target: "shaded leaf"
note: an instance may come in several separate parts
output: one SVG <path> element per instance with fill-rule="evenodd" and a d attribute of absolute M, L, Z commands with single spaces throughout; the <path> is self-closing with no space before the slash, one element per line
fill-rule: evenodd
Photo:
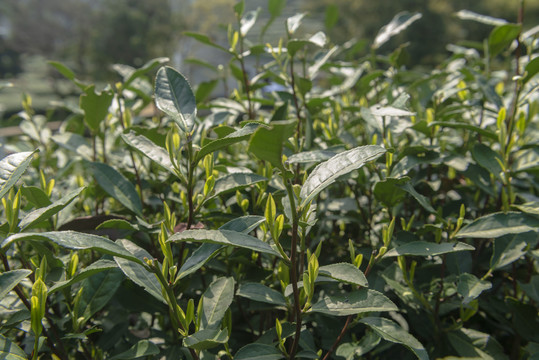
<path fill-rule="evenodd" d="M 31 270 L 21 269 L 16 270 L 6 271 L 0 274 L 0 299 L 3 299 L 5 295 L 6 295 L 16 286 L 33 272 Z"/>
<path fill-rule="evenodd" d="M 48 295 L 50 295 L 57 291 L 61 290 L 74 284 L 83 281 L 83 280 L 96 274 L 103 271 L 118 268 L 117 264 L 113 261 L 110 260 L 100 259 L 87 266 L 74 276 L 68 280 L 57 282 L 52 286 L 48 289 Z"/>
<path fill-rule="evenodd" d="M 74 199 L 78 197 L 85 188 L 82 187 L 67 194 L 59 200 L 46 207 L 40 208 L 33 211 L 29 213 L 23 218 L 19 224 L 19 227 L 23 230 L 31 227 L 49 219 L 70 204 Z"/>
<path fill-rule="evenodd" d="M 0 358 L 4 360 L 25 360 L 29 358 L 24 351 L 18 346 L 10 340 L 2 335 L 0 335 Z"/>
<path fill-rule="evenodd" d="M 390 257 L 405 255 L 414 256 L 433 256 L 455 252 L 476 250 L 473 246 L 460 242 L 454 243 L 435 243 L 423 241 L 414 241 L 400 246 L 387 252 L 385 256 Z"/>
<path fill-rule="evenodd" d="M 160 350 L 155 344 L 147 340 L 140 340 L 137 344 L 133 345 L 130 349 L 126 351 L 111 357 L 110 360 L 135 359 L 137 358 L 150 356 L 159 354 Z"/>
<path fill-rule="evenodd" d="M 256 283 L 245 283 L 241 284 L 237 292 L 237 295 L 243 297 L 256 301 L 282 306 L 286 306 L 286 301 L 284 297 L 281 293 L 262 284 Z"/>
<path fill-rule="evenodd" d="M 388 319 L 376 317 L 368 317 L 360 320 L 360 322 L 368 326 L 384 339 L 391 342 L 401 344 L 410 349 L 416 356 L 419 360 L 428 360 L 429 358 L 428 354 L 422 344 L 414 337 L 394 322 Z"/>
<path fill-rule="evenodd" d="M 334 316 L 342 316 L 353 315 L 367 312 L 390 311 L 399 311 L 396 305 L 384 295 L 374 290 L 366 289 L 361 289 L 343 295 L 327 296 L 322 299 L 313 305 L 310 312 L 316 312 Z"/>
<path fill-rule="evenodd" d="M 98 133 L 100 125 L 107 115 L 110 106 L 114 97 L 112 90 L 104 90 L 101 92 L 95 92 L 95 85 L 90 85 L 84 89 L 84 93 L 80 97 L 80 107 L 84 112 L 84 120 L 93 133 Z"/>
<path fill-rule="evenodd" d="M 249 144 L 248 151 L 254 154 L 258 159 L 270 162 L 275 167 L 286 173 L 286 170 L 282 163 L 282 154 L 285 141 L 292 136 L 296 127 L 296 120 L 290 120 L 288 121 L 275 121 L 270 124 L 271 128 L 260 127 L 251 138 Z"/>
<path fill-rule="evenodd" d="M 20 189 L 21 189 L 21 193 L 23 197 L 34 205 L 38 208 L 40 208 L 48 206 L 52 203 L 49 198 L 43 190 L 35 186 L 26 186 L 22 185 Z"/>
<path fill-rule="evenodd" d="M 524 79 L 522 80 L 523 84 L 525 84 L 539 72 L 539 57 L 536 57 L 530 61 L 529 62 L 525 67 L 525 74 L 526 72 Z"/>
<path fill-rule="evenodd" d="M 507 235 L 494 239 L 493 253 L 490 262 L 490 266 L 491 270 L 495 270 L 510 264 L 526 254 L 526 246 L 530 245 L 533 249 L 537 243 L 537 233 L 533 232 L 527 232 L 529 233 L 519 234 Z"/>
<path fill-rule="evenodd" d="M 359 342 L 341 344 L 337 349 L 335 353 L 338 356 L 343 357 L 347 360 L 353 360 L 369 352 L 378 345 L 381 339 L 374 331 L 367 331 L 365 335 L 361 338 Z"/>
<path fill-rule="evenodd" d="M 120 270 L 116 269 L 101 272 L 90 277 L 84 280 L 81 285 L 82 291 L 79 308 L 79 317 L 83 317 L 85 322 L 89 320 L 94 314 L 104 308 L 112 298 L 117 290 L 120 286 L 124 276 Z"/>
<path fill-rule="evenodd" d="M 217 44 L 210 39 L 207 35 L 199 33 L 193 32 L 183 32 L 183 36 L 184 35 L 188 36 L 206 45 L 208 45 L 219 49 L 225 52 L 229 53 L 231 52 L 227 49 Z"/>
<path fill-rule="evenodd" d="M 33 157 L 37 150 L 31 152 L 21 152 L 9 155 L 0 160 L 0 200 L 11 189 L 27 169 Z"/>
<path fill-rule="evenodd" d="M 455 236 L 460 238 L 464 237 L 485 238 L 494 238 L 509 234 L 517 234 L 532 231 L 539 231 L 539 216 L 531 214 L 515 212 L 508 212 L 506 213 L 496 213 L 487 215 L 479 218 L 460 229 L 460 230 Z"/>
<path fill-rule="evenodd" d="M 284 358 L 282 352 L 273 346 L 264 344 L 253 343 L 247 345 L 243 347 L 238 350 L 234 357 L 235 360 L 278 360 Z"/>
<path fill-rule="evenodd" d="M 205 329 L 197 332 L 183 339 L 183 346 L 198 350 L 206 350 L 227 342 L 228 340 L 228 333 L 227 329 L 220 330 L 216 329 Z"/>
<path fill-rule="evenodd" d="M 68 150 L 72 151 L 81 156 L 86 160 L 91 161 L 92 157 L 92 149 L 90 144 L 88 140 L 84 137 L 78 134 L 67 132 L 60 134 L 55 134 L 50 138 L 60 146 Z"/>
<path fill-rule="evenodd" d="M 373 192 L 377 200 L 381 202 L 385 205 L 391 208 L 397 204 L 406 196 L 406 192 L 397 185 L 403 184 L 411 180 L 409 177 L 397 178 L 389 178 L 376 182 Z"/>
<path fill-rule="evenodd" d="M 88 166 L 92 169 L 94 177 L 98 183 L 109 195 L 140 217 L 143 217 L 142 210 L 142 203 L 134 185 L 130 182 L 119 172 L 108 164 L 97 162 L 87 162 Z"/>
<path fill-rule="evenodd" d="M 488 39 L 489 52 L 491 57 L 495 56 L 501 52 L 511 44 L 517 38 L 520 33 L 521 29 L 521 25 L 515 24 L 505 24 L 495 27 L 491 32 Z"/>
<path fill-rule="evenodd" d="M 349 263 L 336 263 L 319 267 L 319 275 L 323 275 L 341 282 L 352 284 L 360 286 L 367 287 L 368 283 L 366 278 L 362 271 L 355 266 Z"/>
<path fill-rule="evenodd" d="M 203 295 L 203 309 L 201 321 L 201 328 L 205 329 L 218 326 L 223 318 L 233 299 L 234 293 L 234 286 L 235 282 L 233 278 L 229 277 L 221 277 L 212 282 Z"/>
<path fill-rule="evenodd" d="M 477 163 L 478 164 L 487 170 L 498 179 L 501 179 L 500 173 L 503 171 L 499 161 L 503 161 L 500 155 L 489 147 L 483 144 L 475 144 L 472 150 L 472 156 Z"/>
<path fill-rule="evenodd" d="M 495 140 L 499 139 L 495 133 L 477 126 L 465 123 L 455 122 L 434 121 L 428 124 L 428 128 L 436 126 L 453 128 L 458 129 L 464 129 L 472 131 L 489 138 Z"/>
<path fill-rule="evenodd" d="M 318 165 L 309 175 L 301 189 L 300 196 L 301 202 L 300 207 L 303 208 L 319 193 L 333 183 L 337 178 L 361 167 L 368 162 L 376 160 L 387 151 L 384 148 L 376 145 L 361 146 L 341 153 Z"/>
<path fill-rule="evenodd" d="M 407 182 L 403 184 L 397 184 L 398 187 L 412 195 L 418 202 L 421 206 L 431 213 L 436 213 L 435 209 L 434 209 L 430 203 L 429 199 L 423 195 L 419 194 L 412 185 L 408 182 Z"/>
<path fill-rule="evenodd" d="M 525 284 L 520 284 L 521 287 L 528 297 L 536 302 L 539 302 L 539 275 L 533 275 L 530 280 L 529 283 Z"/>
<path fill-rule="evenodd" d="M 458 280 L 457 291 L 463 298 L 463 303 L 467 304 L 476 298 L 484 291 L 489 289 L 493 286 L 490 282 L 481 280 L 475 276 L 468 273 L 464 273 L 459 276 Z"/>
<path fill-rule="evenodd" d="M 181 130 L 187 133 L 191 132 L 195 123 L 197 110 L 195 97 L 190 85 L 186 78 L 181 73 L 170 67 L 161 67 L 157 73 L 155 87 L 155 102 L 157 107 L 173 119 L 177 123 Z"/>

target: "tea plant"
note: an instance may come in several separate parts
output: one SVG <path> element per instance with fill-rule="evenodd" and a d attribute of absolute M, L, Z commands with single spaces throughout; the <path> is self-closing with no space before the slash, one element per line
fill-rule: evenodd
<path fill-rule="evenodd" d="M 199 85 L 194 92 L 185 77 L 160 57 L 137 69 L 122 65 L 113 66 L 123 79 L 98 91 L 60 63 L 51 64 L 81 90 L 80 103 L 57 134 L 49 134 L 25 97 L 21 126 L 26 134 L 9 145 L 15 152 L 0 161 L 0 197 L 3 203 L 0 284 L 2 311 L 0 350 L 6 359 L 31 358 L 81 359 L 188 358 L 272 359 L 289 358 L 452 358 L 533 359 L 539 354 L 538 293 L 538 164 L 537 29 L 523 32 L 520 25 L 463 11 L 460 16 L 493 26 L 490 37 L 476 47 L 451 46 L 448 60 L 429 73 L 405 69 L 405 45 L 384 56 L 380 49 L 393 37 L 421 18 L 420 14 L 400 13 L 382 29 L 367 50 L 352 42 L 341 46 L 330 43 L 322 31 L 306 38 L 296 37 L 304 15 L 296 15 L 286 20 L 286 37 L 275 45 L 263 45 L 264 32 L 282 10 L 282 1 L 268 1 L 271 17 L 254 45 L 247 36 L 256 22 L 259 11 L 246 12 L 243 0 L 234 7 L 238 24 L 230 26 L 228 48 L 199 33 L 186 34 L 223 52 L 231 61 L 226 65 L 239 84 L 228 98 L 210 98 L 219 78 Z M 157 108 L 152 117 L 142 115 L 154 99 Z M 250 57 L 256 58 L 256 75 L 247 72 Z M 268 82 L 279 85 L 279 91 L 266 92 Z M 154 83 L 148 74 L 158 68 Z"/>

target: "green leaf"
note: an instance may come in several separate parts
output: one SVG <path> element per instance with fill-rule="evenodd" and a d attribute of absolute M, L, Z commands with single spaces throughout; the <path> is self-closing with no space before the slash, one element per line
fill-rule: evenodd
<path fill-rule="evenodd" d="M 327 296 L 322 299 L 313 305 L 310 312 L 316 312 L 334 316 L 345 316 L 358 314 L 368 312 L 391 311 L 399 311 L 396 305 L 384 295 L 374 290 L 366 289 L 361 289 L 344 295 Z"/>
<path fill-rule="evenodd" d="M 60 146 L 68 150 L 72 151 L 81 156 L 86 160 L 91 161 L 93 152 L 90 144 L 88 140 L 84 137 L 78 134 L 67 132 L 60 134 L 55 134 L 50 138 Z"/>
<path fill-rule="evenodd" d="M 128 132 L 121 134 L 122 139 L 130 146 L 137 150 L 139 152 L 153 161 L 164 169 L 174 174 L 173 165 L 170 160 L 170 156 L 166 150 L 160 146 L 157 145 L 149 139 L 143 135 L 137 135 L 134 131 L 130 130 Z"/>
<path fill-rule="evenodd" d="M 197 110 L 195 97 L 190 85 L 186 78 L 181 73 L 170 67 L 161 67 L 157 73 L 155 87 L 155 101 L 158 108 L 172 118 L 177 123 L 181 130 L 187 133 L 191 132 L 195 123 Z"/>
<path fill-rule="evenodd" d="M 68 280 L 57 282 L 48 290 L 48 296 L 58 291 L 73 285 L 74 284 L 83 281 L 83 280 L 96 274 L 103 271 L 118 268 L 117 264 L 113 261 L 109 260 L 101 259 L 94 262 L 88 266 L 83 269 L 72 278 Z"/>
<path fill-rule="evenodd" d="M 344 343 L 338 347 L 335 353 L 338 357 L 343 357 L 347 360 L 353 360 L 369 352 L 377 346 L 380 342 L 381 338 L 373 331 L 367 331 L 365 335 L 361 338 L 359 342 L 349 343 Z"/>
<path fill-rule="evenodd" d="M 87 162 L 87 164 L 92 170 L 94 176 L 98 184 L 110 195 L 119 202 L 138 216 L 143 218 L 142 209 L 142 203 L 134 185 L 130 182 L 119 172 L 108 164 L 97 162 Z"/>
<path fill-rule="evenodd" d="M 238 296 L 244 297 L 254 301 L 257 301 L 286 307 L 286 302 L 285 298 L 281 293 L 262 284 L 256 283 L 245 283 L 239 286 L 237 293 Z"/>
<path fill-rule="evenodd" d="M 523 84 L 525 84 L 539 72 L 539 57 L 536 57 L 530 61 L 529 62 L 525 67 L 525 76 L 523 80 L 522 81 Z"/>
<path fill-rule="evenodd" d="M 375 145 L 367 145 L 358 147 L 338 154 L 330 159 L 320 164 L 310 173 L 301 190 L 300 195 L 301 202 L 300 207 L 303 208 L 319 193 L 333 183 L 337 178 L 360 168 L 367 163 L 375 160 L 386 152 L 385 148 Z"/>
<path fill-rule="evenodd" d="M 280 257 L 280 254 L 272 248 L 266 243 L 252 236 L 239 232 L 227 230 L 188 230 L 172 235 L 167 241 L 179 242 L 182 241 L 190 241 L 204 243 L 209 243 L 232 246 L 249 249 L 260 252 Z"/>
<path fill-rule="evenodd" d="M 205 243 L 198 247 L 194 252 L 185 262 L 180 269 L 178 275 L 180 279 L 196 271 L 214 256 L 223 246 L 217 244 Z M 229 230 L 238 232 L 249 233 L 265 221 L 265 217 L 260 216 L 248 215 L 230 221 L 219 228 L 222 230 Z"/>
<path fill-rule="evenodd" d="M 53 61 L 48 61 L 48 63 L 52 66 L 66 78 L 71 81 L 82 90 L 84 91 L 87 86 L 88 85 L 76 79 L 75 73 L 69 68 L 65 65 L 59 62 Z"/>
<path fill-rule="evenodd" d="M 481 280 L 475 276 L 468 273 L 464 273 L 459 276 L 458 280 L 457 291 L 463 298 L 463 304 L 467 304 L 478 297 L 484 291 L 492 288 L 492 284 L 490 282 Z"/>
<path fill-rule="evenodd" d="M 407 182 L 403 184 L 397 184 L 398 187 L 412 195 L 418 202 L 421 206 L 431 213 L 436 213 L 435 209 L 432 207 L 430 203 L 428 198 L 423 195 L 419 194 L 412 185 L 408 182 Z"/>
<path fill-rule="evenodd" d="M 303 48 L 308 45 L 314 45 L 318 47 L 323 47 L 326 43 L 327 39 L 325 34 L 323 32 L 319 32 L 314 35 L 308 39 L 292 39 L 288 41 L 287 46 L 288 53 L 293 57 L 297 52 Z"/>
<path fill-rule="evenodd" d="M 198 86 L 196 91 L 195 96 L 196 99 L 199 104 L 203 102 L 208 98 L 219 83 L 218 79 L 208 81 L 200 82 Z"/>
<path fill-rule="evenodd" d="M 385 256 L 390 257 L 405 255 L 414 256 L 435 256 L 443 254 L 464 251 L 476 250 L 473 246 L 461 242 L 453 243 L 435 243 L 423 241 L 414 241 L 398 247 L 387 252 Z"/>
<path fill-rule="evenodd" d="M 476 238 L 494 238 L 509 234 L 517 234 L 532 231 L 539 231 L 539 216 L 531 214 L 515 212 L 508 212 L 506 213 L 497 213 L 486 215 L 475 220 L 471 223 L 463 227 L 456 235 L 456 237 L 463 238 L 463 237 Z"/>
<path fill-rule="evenodd" d="M 2 199 L 7 192 L 12 188 L 27 169 L 33 157 L 37 150 L 31 152 L 21 152 L 9 155 L 0 160 L 0 199 Z"/>
<path fill-rule="evenodd" d="M 503 171 L 499 161 L 503 161 L 500 155 L 489 147 L 483 144 L 475 144 L 472 150 L 472 156 L 477 164 L 481 166 L 487 170 L 498 179 L 501 179 L 500 173 Z"/>
<path fill-rule="evenodd" d="M 52 203 L 46 193 L 42 189 L 35 186 L 26 186 L 22 185 L 20 189 L 21 189 L 21 193 L 23 197 L 34 205 L 38 208 L 46 207 L 52 204 Z"/>
<path fill-rule="evenodd" d="M 280 16 L 282 12 L 286 5 L 286 0 L 268 0 L 268 10 L 272 18 L 275 18 Z"/>
<path fill-rule="evenodd" d="M 284 358 L 284 355 L 278 349 L 273 346 L 264 344 L 253 343 L 242 347 L 237 352 L 234 357 L 235 360 L 278 360 Z"/>
<path fill-rule="evenodd" d="M 88 321 L 94 314 L 104 308 L 112 298 L 117 290 L 119 288 L 124 277 L 123 273 L 117 269 L 113 269 L 107 271 L 101 272 L 86 279 L 81 283 L 82 292 L 80 300 L 79 316 L 84 318 L 84 322 Z"/>
<path fill-rule="evenodd" d="M 287 158 L 286 163 L 289 164 L 306 163 L 315 162 L 319 162 L 327 160 L 336 155 L 337 153 L 333 151 L 325 150 L 315 150 L 311 151 L 302 152 L 294 154 Z"/>
<path fill-rule="evenodd" d="M 64 248 L 76 250 L 91 249 L 103 253 L 128 259 L 143 264 L 140 260 L 135 257 L 121 246 L 106 238 L 100 236 L 72 231 L 57 231 L 53 232 L 31 233 L 20 233 L 12 235 L 5 239 L 1 244 L 1 248 L 5 251 L 10 244 L 16 241 L 30 240 L 51 241 Z"/>
<path fill-rule="evenodd" d="M 505 24 L 508 22 L 504 19 L 496 18 L 476 13 L 469 10 L 461 10 L 454 14 L 460 19 L 463 20 L 470 20 L 478 22 L 483 24 L 496 26 Z"/>
<path fill-rule="evenodd" d="M 156 276 L 139 263 L 136 263 L 120 257 L 115 257 L 114 259 L 118 265 L 118 266 L 126 276 L 136 284 L 143 288 L 157 299 L 164 303 L 167 303 L 162 294 L 161 287 Z M 119 240 L 124 248 L 140 260 L 144 262 L 144 258 L 149 259 L 153 258 L 148 252 L 128 240 Z"/>
<path fill-rule="evenodd" d="M 0 335 L 0 359 L 5 360 L 24 360 L 28 359 L 27 355 L 23 350 L 10 340 L 2 335 Z"/>
<path fill-rule="evenodd" d="M 184 346 L 197 350 L 204 350 L 212 348 L 228 342 L 228 333 L 227 329 L 217 330 L 219 329 L 204 329 L 184 338 L 183 343 Z"/>
<path fill-rule="evenodd" d="M 528 284 L 524 284 L 520 283 L 520 286 L 524 292 L 528 295 L 528 297 L 536 302 L 539 302 L 539 275 L 533 275 L 530 280 Z"/>
<path fill-rule="evenodd" d="M 237 190 L 259 182 L 268 181 L 268 179 L 260 175 L 253 173 L 232 173 L 221 177 L 216 180 L 214 187 L 214 193 L 213 197 L 229 192 Z"/>
<path fill-rule="evenodd" d="M 137 344 L 133 345 L 130 349 L 126 351 L 111 357 L 110 360 L 114 360 L 133 359 L 155 355 L 159 354 L 160 351 L 158 346 L 151 342 L 147 340 L 140 340 Z"/>
<path fill-rule="evenodd" d="M 368 286 L 367 280 L 363 272 L 353 265 L 349 263 L 336 263 L 319 267 L 319 275 L 323 275 L 342 282 L 356 285 L 364 287 Z"/>
<path fill-rule="evenodd" d="M 495 27 L 490 33 L 488 41 L 489 53 L 491 57 L 495 57 L 497 55 L 510 45 L 519 36 L 521 29 L 521 25 L 515 24 L 506 24 Z"/>
<path fill-rule="evenodd" d="M 282 157 L 283 147 L 288 138 L 292 136 L 296 127 L 296 120 L 290 120 L 288 121 L 275 121 L 271 123 L 270 122 L 271 128 L 260 127 L 260 128 L 256 130 L 249 143 L 248 151 L 254 154 L 258 159 L 270 162 L 274 167 L 279 168 L 282 172 L 287 172 L 282 163 Z"/>
<path fill-rule="evenodd" d="M 219 139 L 214 140 L 202 147 L 200 151 L 196 155 L 195 162 L 197 162 L 204 158 L 207 155 L 216 151 L 247 139 L 257 130 L 260 124 L 254 123 L 248 123 L 242 128 L 231 133 L 226 136 Z"/>
<path fill-rule="evenodd" d="M 80 97 L 80 107 L 84 112 L 84 121 L 94 134 L 98 133 L 100 124 L 104 120 L 108 113 L 108 110 L 114 97 L 113 91 L 109 91 L 95 92 L 95 85 L 91 85 L 84 89 L 84 93 Z"/>
<path fill-rule="evenodd" d="M 414 353 L 419 360 L 428 360 L 429 358 L 428 354 L 422 344 L 414 337 L 394 322 L 388 319 L 376 317 L 368 317 L 360 320 L 360 322 L 368 326 L 384 339 L 387 341 L 404 345 Z"/>
<path fill-rule="evenodd" d="M 183 32 L 183 35 L 185 35 L 194 39 L 206 45 L 208 45 L 219 49 L 227 53 L 231 52 L 227 49 L 217 44 L 210 39 L 207 35 L 199 33 L 193 32 Z"/>
<path fill-rule="evenodd" d="M 533 248 L 537 243 L 537 232 L 529 232 L 522 234 L 513 234 L 507 235 L 494 239 L 494 247 L 492 256 L 490 260 L 490 269 L 495 270 L 510 264 L 526 254 L 526 248 L 529 244 Z"/>
<path fill-rule="evenodd" d="M 232 302 L 234 294 L 234 286 L 235 282 L 233 278 L 229 277 L 221 277 L 212 282 L 203 295 L 203 310 L 201 320 L 201 328 L 206 329 L 216 327 L 218 327 L 226 312 Z"/>
<path fill-rule="evenodd" d="M 330 29 L 334 27 L 338 21 L 339 17 L 339 10 L 336 4 L 331 4 L 326 7 L 325 16 L 325 22 L 324 22 L 326 29 Z"/>
<path fill-rule="evenodd" d="M 135 69 L 125 74 L 124 79 L 123 87 L 125 88 L 129 86 L 134 80 L 138 78 L 144 74 L 169 61 L 170 59 L 167 57 L 157 57 L 159 58 L 152 59 L 147 62 L 141 67 L 135 70 Z"/>
<path fill-rule="evenodd" d="M 70 204 L 74 199 L 78 197 L 85 188 L 82 187 L 67 194 L 59 200 L 46 207 L 40 208 L 33 211 L 29 213 L 23 218 L 19 224 L 19 227 L 23 230 L 29 228 L 49 219 Z"/>
<path fill-rule="evenodd" d="M 411 180 L 409 177 L 397 178 L 389 178 L 376 182 L 373 192 L 377 200 L 381 202 L 386 206 L 391 208 L 397 204 L 406 196 L 406 192 L 401 188 L 397 185 L 403 184 Z"/>
<path fill-rule="evenodd" d="M 403 31 L 408 27 L 414 22 L 422 17 L 422 13 L 410 13 L 405 11 L 399 13 L 394 16 L 391 22 L 381 28 L 376 37 L 372 46 L 373 49 L 377 49 L 385 43 L 392 37 L 398 34 Z"/>
<path fill-rule="evenodd" d="M 453 128 L 458 129 L 463 129 L 472 131 L 489 138 L 495 140 L 499 139 L 495 133 L 477 126 L 465 123 L 455 122 L 434 121 L 428 124 L 428 128 L 437 126 Z"/>
<path fill-rule="evenodd" d="M 17 270 L 6 271 L 0 274 L 0 299 L 3 299 L 5 295 L 7 295 L 11 290 L 32 273 L 32 271 L 24 269 L 19 269 Z"/>

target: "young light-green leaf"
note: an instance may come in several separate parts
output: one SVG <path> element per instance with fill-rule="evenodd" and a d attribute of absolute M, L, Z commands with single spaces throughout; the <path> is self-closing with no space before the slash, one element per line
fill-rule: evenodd
<path fill-rule="evenodd" d="M 319 275 L 323 275 L 342 282 L 356 285 L 364 287 L 368 287 L 368 283 L 366 278 L 362 271 L 355 266 L 349 263 L 336 263 L 319 267 Z"/>
<path fill-rule="evenodd" d="M 70 192 L 63 197 L 59 200 L 48 206 L 41 208 L 35 210 L 29 213 L 23 218 L 19 224 L 19 227 L 23 230 L 29 228 L 42 222 L 47 220 L 70 204 L 75 198 L 77 198 L 84 189 L 83 187 L 78 189 Z"/>
<path fill-rule="evenodd" d="M 172 235 L 167 241 L 179 242 L 182 241 L 188 241 L 204 243 L 209 243 L 232 246 L 249 249 L 260 252 L 280 257 L 280 254 L 271 247 L 271 246 L 255 237 L 239 232 L 227 230 L 206 230 L 203 229 L 199 230 L 188 230 Z"/>
<path fill-rule="evenodd" d="M 310 173 L 301 190 L 300 195 L 301 202 L 300 207 L 304 208 L 315 196 L 334 182 L 341 176 L 349 173 L 360 168 L 367 163 L 375 160 L 384 154 L 387 151 L 383 147 L 375 145 L 367 145 L 358 147 L 338 154 L 326 161 L 320 164 Z"/>
<path fill-rule="evenodd" d="M 396 305 L 384 295 L 377 291 L 368 289 L 361 289 L 344 295 L 326 296 L 312 306 L 311 312 L 316 312 L 334 316 L 345 316 L 358 314 L 368 312 L 393 311 L 399 311 Z"/>
<path fill-rule="evenodd" d="M 3 158 L 0 162 L 0 199 L 2 199 L 7 192 L 12 188 L 28 167 L 33 157 L 37 150 L 31 152 L 21 152 L 9 155 Z"/>
<path fill-rule="evenodd" d="M 514 212 L 508 212 L 506 213 L 497 213 L 486 215 L 475 220 L 471 223 L 463 227 L 456 235 L 456 237 L 463 238 L 463 237 L 474 238 L 494 238 L 509 234 L 517 234 L 532 231 L 539 232 L 539 216 L 533 214 Z"/>
<path fill-rule="evenodd" d="M 3 299 L 5 295 L 9 293 L 11 290 L 32 273 L 32 271 L 24 269 L 13 270 L 4 272 L 0 274 L 0 299 Z"/>
<path fill-rule="evenodd" d="M 451 243 L 437 243 L 422 241 L 414 241 L 400 246 L 387 252 L 385 257 L 390 257 L 406 255 L 413 256 L 434 256 L 449 253 L 463 251 L 471 251 L 476 249 L 472 246 L 461 242 Z"/>
<path fill-rule="evenodd" d="M 181 130 L 187 133 L 191 132 L 195 123 L 197 110 L 195 96 L 189 83 L 183 75 L 171 67 L 161 67 L 157 73 L 155 87 L 155 101 L 157 107 L 168 115 L 177 123 Z"/>
<path fill-rule="evenodd" d="M 119 202 L 138 216 L 143 218 L 142 209 L 142 203 L 134 185 L 130 182 L 119 172 L 108 164 L 97 162 L 87 162 L 88 166 L 92 169 L 96 180 L 101 187 L 110 195 Z"/>
<path fill-rule="evenodd" d="M 267 303 L 280 306 L 286 306 L 286 301 L 284 297 L 281 293 L 262 284 L 256 283 L 244 283 L 238 288 L 237 295 L 243 297 L 256 301 Z"/>
<path fill-rule="evenodd" d="M 410 349 L 416 356 L 419 360 L 428 360 L 429 358 L 428 354 L 424 347 L 418 340 L 405 330 L 394 322 L 388 319 L 377 317 L 368 317 L 360 320 L 360 322 L 368 326 L 384 339 L 391 342 L 401 344 Z"/>
<path fill-rule="evenodd" d="M 95 133 L 99 132 L 100 123 L 104 120 L 108 113 L 108 110 L 114 97 L 113 92 L 109 90 L 104 90 L 101 92 L 95 92 L 95 85 L 91 85 L 84 89 L 84 93 L 80 97 L 80 107 L 84 112 L 84 120 L 89 128 Z"/>
<path fill-rule="evenodd" d="M 233 278 L 229 277 L 221 277 L 212 282 L 203 295 L 203 309 L 201 321 L 201 328 L 206 329 L 214 327 L 218 327 L 225 314 L 225 313 L 231 304 L 234 296 L 234 286 L 235 282 Z"/>

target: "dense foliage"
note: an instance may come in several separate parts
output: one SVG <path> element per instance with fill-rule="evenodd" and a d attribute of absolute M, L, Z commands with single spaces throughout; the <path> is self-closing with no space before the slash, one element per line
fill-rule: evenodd
<path fill-rule="evenodd" d="M 81 80 L 65 65 L 55 62 L 50 64 L 80 90 L 80 101 L 55 134 L 48 129 L 46 117 L 35 115 L 30 97 L 24 97 L 20 126 L 24 134 L 3 147 L 13 153 L 0 161 L 0 195 L 3 207 L 0 220 L 0 295 L 0 353 L 2 358 L 109 359 L 159 358 L 306 359 L 397 359 L 420 358 L 536 359 L 539 355 L 539 249 L 539 161 L 537 28 L 523 32 L 522 24 L 462 11 L 458 16 L 492 27 L 482 49 L 449 46 L 453 54 L 431 72 L 409 71 L 403 65 L 403 47 L 383 56 L 379 49 L 421 17 L 419 13 L 399 13 L 379 31 L 365 56 L 359 56 L 357 42 L 331 46 L 323 32 L 297 39 L 303 15 L 288 18 L 285 37 L 276 45 L 252 44 L 245 38 L 257 20 L 258 11 L 245 11 L 243 0 L 233 8 L 238 21 L 229 27 L 227 48 L 196 32 L 187 35 L 230 56 L 229 70 L 239 84 L 227 98 L 212 98 L 223 77 L 199 84 L 193 90 L 184 75 L 166 65 L 167 58 L 157 58 L 138 68 L 115 64 L 113 68 L 123 79 L 102 89 Z M 281 1 L 269 1 L 270 23 L 282 12 Z M 256 75 L 245 70 L 248 58 L 258 63 Z"/>

